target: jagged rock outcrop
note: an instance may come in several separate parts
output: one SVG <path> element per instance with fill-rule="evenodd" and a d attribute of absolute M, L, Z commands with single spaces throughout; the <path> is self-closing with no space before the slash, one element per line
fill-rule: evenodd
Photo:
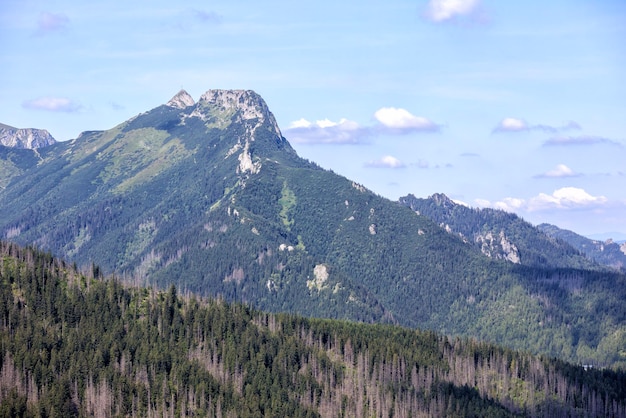
<path fill-rule="evenodd" d="M 0 145 L 8 147 L 24 149 L 35 149 L 45 147 L 57 142 L 47 130 L 29 128 L 23 129 L 19 129 L 11 126 L 0 124 Z"/>
<path fill-rule="evenodd" d="M 446 195 L 442 193 L 436 193 L 429 197 L 432 199 L 436 205 L 442 208 L 449 210 L 453 209 L 457 204 L 453 201 Z"/>
<path fill-rule="evenodd" d="M 491 258 L 500 259 L 505 259 L 515 264 L 520 264 L 520 258 L 518 249 L 505 235 L 504 231 L 500 231 L 500 234 L 489 232 L 485 234 L 477 234 L 475 237 L 475 241 L 480 247 L 482 253 Z"/>

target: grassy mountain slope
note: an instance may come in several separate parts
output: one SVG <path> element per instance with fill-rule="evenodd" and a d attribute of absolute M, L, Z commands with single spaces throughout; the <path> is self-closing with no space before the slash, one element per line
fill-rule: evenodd
<path fill-rule="evenodd" d="M 448 335 L 467 335 L 580 362 L 607 365 L 620 364 L 626 349 L 626 278 L 618 274 L 573 269 L 569 259 L 546 267 L 517 266 L 505 261 L 487 258 L 476 248 L 444 230 L 427 217 L 370 192 L 362 186 L 299 158 L 282 135 L 264 101 L 255 92 L 210 90 L 196 103 L 186 96 L 142 114 L 107 131 L 86 132 L 77 139 L 41 149 L 41 162 L 13 178 L 0 195 L 0 234 L 22 244 L 33 243 L 86 268 L 95 262 L 106 273 L 165 288 L 174 283 L 181 290 L 248 303 L 267 311 L 290 311 L 312 316 L 392 323 L 435 330 Z M 569 247 L 561 256 L 584 259 Z"/>
<path fill-rule="evenodd" d="M 21 149 L 11 148 L 0 145 L 0 190 L 6 189 L 12 178 L 19 176 L 29 169 L 33 168 L 39 160 L 37 156 L 37 151 L 28 149 Z"/>
<path fill-rule="evenodd" d="M 124 286 L 115 280 L 97 280 L 44 253 L 0 241 L 0 416 L 237 416 L 242 417 L 275 416 L 311 417 L 364 416 L 594 416 L 626 417 L 626 374 L 590 369 L 469 340 L 450 339 L 428 332 L 385 326 L 267 314 L 240 305 L 179 296 L 175 286 L 163 292 Z"/>

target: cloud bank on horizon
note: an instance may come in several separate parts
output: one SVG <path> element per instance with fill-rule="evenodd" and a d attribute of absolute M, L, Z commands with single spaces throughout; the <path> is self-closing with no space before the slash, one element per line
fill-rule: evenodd
<path fill-rule="evenodd" d="M 356 181 L 393 200 L 409 193 L 421 196 L 442 192 L 456 200 L 513 211 L 536 223 L 549 222 L 582 233 L 626 230 L 626 117 L 626 49 L 626 2 L 612 0 L 600 3 L 568 0 L 512 2 L 477 0 L 393 0 L 383 3 L 367 0 L 358 5 L 321 0 L 315 4 L 293 4 L 279 0 L 268 0 L 261 9 L 252 3 L 190 0 L 184 4 L 155 0 L 148 9 L 139 4 L 117 0 L 89 4 L 76 1 L 9 0 L 0 4 L 0 74 L 4 82 L 0 99 L 1 124 L 48 129 L 59 141 L 77 137 L 82 130 L 107 129 L 163 102 L 182 87 L 197 95 L 211 88 L 252 88 L 264 97 L 287 138 L 299 154 Z"/>

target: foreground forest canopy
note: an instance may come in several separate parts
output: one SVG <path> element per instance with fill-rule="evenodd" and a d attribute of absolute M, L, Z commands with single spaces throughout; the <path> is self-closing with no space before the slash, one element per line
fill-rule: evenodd
<path fill-rule="evenodd" d="M 166 292 L 125 286 L 115 279 L 102 279 L 96 267 L 87 276 L 72 266 L 38 250 L 0 241 L 0 416 L 236 416 L 240 417 L 393 416 L 552 416 L 626 416 L 626 373 L 619 371 L 591 369 L 470 340 L 452 339 L 427 331 L 412 330 L 389 325 L 369 325 L 334 320 L 308 319 L 288 314 L 268 314 L 240 305 L 180 295 L 173 285 Z"/>

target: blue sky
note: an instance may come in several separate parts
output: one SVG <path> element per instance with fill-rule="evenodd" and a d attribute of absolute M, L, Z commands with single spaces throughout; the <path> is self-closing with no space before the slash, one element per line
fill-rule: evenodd
<path fill-rule="evenodd" d="M 615 232 L 626 234 L 626 22 L 626 2 L 619 0 L 498 1 L 494 0 L 276 1 L 148 1 L 2 0 L 0 10 L 0 122 L 17 127 L 47 128 L 58 141 L 74 138 L 83 130 L 107 129 L 139 113 L 163 104 L 182 87 L 195 98 L 211 88 L 253 89 L 264 97 L 288 140 L 300 154 L 393 200 L 410 193 L 423 197 L 440 192 L 474 207 L 496 207 L 515 212 L 534 224 L 547 222 L 584 234 Z"/>

